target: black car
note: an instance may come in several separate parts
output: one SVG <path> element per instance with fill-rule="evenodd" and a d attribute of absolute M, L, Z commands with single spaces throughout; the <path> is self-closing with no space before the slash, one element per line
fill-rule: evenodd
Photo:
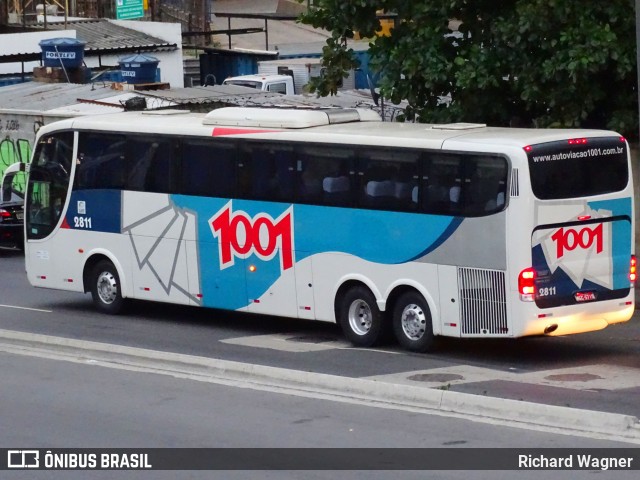
<path fill-rule="evenodd" d="M 0 247 L 16 247 L 22 249 L 24 248 L 24 194 L 17 189 L 16 190 L 13 176 L 5 176 L 2 187 L 2 194 L 0 198 Z"/>

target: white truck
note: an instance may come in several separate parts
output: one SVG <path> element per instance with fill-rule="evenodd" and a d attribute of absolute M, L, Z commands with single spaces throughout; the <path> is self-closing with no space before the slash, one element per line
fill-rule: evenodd
<path fill-rule="evenodd" d="M 295 90 L 293 78 L 289 75 L 267 74 L 253 74 L 226 78 L 223 82 L 223 85 L 233 85 L 254 88 L 261 91 L 279 93 L 289 95 L 295 95 Z"/>
<path fill-rule="evenodd" d="M 263 91 L 282 93 L 288 95 L 303 94 L 306 86 L 312 78 L 321 76 L 323 69 L 320 58 L 312 58 L 302 57 L 296 58 L 262 61 L 258 62 L 258 73 L 227 78 L 222 84 L 250 87 Z M 339 90 L 348 90 L 355 89 L 355 71 L 351 70 L 347 78 L 344 78 Z"/>

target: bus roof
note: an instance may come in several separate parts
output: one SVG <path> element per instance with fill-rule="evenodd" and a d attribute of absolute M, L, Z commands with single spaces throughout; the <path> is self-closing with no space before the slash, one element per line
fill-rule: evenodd
<path fill-rule="evenodd" d="M 78 117 L 42 127 L 43 131 L 58 128 L 70 128 L 88 130 L 101 130 L 113 132 L 159 133 L 200 136 L 227 136 L 231 138 L 248 138 L 290 141 L 312 141 L 336 143 L 440 149 L 442 148 L 468 150 L 475 148 L 486 151 L 502 147 L 518 147 L 574 138 L 620 136 L 616 132 L 601 130 L 567 129 L 527 129 L 492 127 L 476 124 L 451 124 L 447 125 L 383 122 L 372 112 L 359 109 L 347 110 L 359 112 L 359 119 L 343 112 L 344 122 L 335 123 L 327 118 L 338 113 L 339 109 L 330 109 L 336 113 L 327 114 L 327 109 L 312 110 L 295 108 L 250 108 L 230 107 L 216 110 L 213 114 L 192 113 L 178 110 L 162 110 L 108 114 Z M 247 121 L 232 120 L 234 115 L 244 115 Z"/>

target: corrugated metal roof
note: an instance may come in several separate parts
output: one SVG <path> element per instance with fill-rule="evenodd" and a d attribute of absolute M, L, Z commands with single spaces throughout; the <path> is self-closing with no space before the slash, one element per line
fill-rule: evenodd
<path fill-rule="evenodd" d="M 137 49 L 156 49 L 160 48 L 173 49 L 177 48 L 177 45 L 139 31 L 120 26 L 105 19 L 92 19 L 67 22 L 67 29 L 71 30 L 76 30 L 78 39 L 86 42 L 85 52 L 114 51 L 133 51 Z M 65 25 L 62 23 L 53 23 L 46 26 L 50 30 L 65 30 Z"/>
<path fill-rule="evenodd" d="M 188 103 L 201 103 L 204 101 L 215 101 L 216 99 L 241 96 L 246 97 L 269 96 L 280 96 L 279 94 L 264 92 L 251 88 L 232 85 L 214 85 L 208 86 L 169 89 L 150 92 L 144 92 L 148 95 L 175 100 L 176 102 L 185 101 Z"/>
<path fill-rule="evenodd" d="M 45 112 L 51 110 L 79 103 L 79 99 L 90 100 L 99 100 L 115 96 L 118 92 L 112 89 L 110 84 L 100 82 L 95 84 L 65 84 L 30 82 L 0 87 L 0 109 L 5 110 L 28 110 Z"/>
<path fill-rule="evenodd" d="M 290 105 L 306 105 L 308 104 L 303 97 L 292 97 L 270 92 L 264 92 L 251 88 L 232 85 L 215 85 L 211 86 L 195 87 L 138 92 L 145 96 L 180 105 L 201 105 L 211 103 L 221 103 L 240 106 L 247 105 L 283 103 Z"/>
<path fill-rule="evenodd" d="M 144 96 L 147 100 L 147 109 L 156 109 L 180 106 L 196 111 L 207 111 L 207 105 L 211 105 L 210 110 L 214 105 L 255 106 L 259 105 L 270 106 L 277 105 L 305 107 L 322 105 L 329 106 L 371 108 L 381 113 L 380 108 L 374 106 L 369 91 L 363 90 L 341 92 L 336 96 L 317 98 L 314 94 L 289 96 L 231 85 L 220 85 L 147 91 L 123 91 L 112 88 L 112 84 L 107 82 L 98 82 L 93 84 L 63 84 L 29 82 L 0 88 L 0 111 L 32 111 L 69 116 L 112 112 L 122 108 L 122 102 L 134 96 Z M 385 106 L 384 117 L 389 121 L 400 111 L 401 107 L 389 104 Z"/>
<path fill-rule="evenodd" d="M 67 30 L 76 30 L 76 39 L 86 42 L 85 55 L 95 55 L 113 53 L 135 52 L 172 51 L 177 49 L 178 45 L 144 33 L 112 23 L 105 19 L 87 19 L 67 22 Z M 41 60 L 41 49 L 36 44 L 25 47 L 23 51 L 13 51 L 7 55 L 0 55 L 0 63 L 6 63 L 36 61 Z M 49 23 L 46 31 L 65 31 L 64 23 Z M 27 30 L 34 32 L 44 32 L 41 26 Z"/>
<path fill-rule="evenodd" d="M 247 105 L 266 104 L 309 105 L 303 97 L 286 97 L 276 93 L 264 92 L 249 88 L 227 85 L 147 91 L 120 91 L 112 88 L 112 83 L 104 82 L 97 82 L 93 84 L 65 84 L 28 82 L 0 88 L 0 109 L 4 111 L 17 110 L 24 110 L 55 113 L 69 113 L 73 114 L 92 113 L 103 109 L 94 107 L 119 108 L 120 102 L 132 96 L 143 96 L 147 98 L 147 108 L 152 109 L 165 108 L 179 105 L 184 106 L 194 106 L 210 104 Z"/>

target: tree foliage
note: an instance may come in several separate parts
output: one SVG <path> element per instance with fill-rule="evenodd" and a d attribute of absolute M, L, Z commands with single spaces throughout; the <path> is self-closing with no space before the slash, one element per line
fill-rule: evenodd
<path fill-rule="evenodd" d="M 323 62 L 326 74 L 312 83 L 312 90 L 323 96 L 336 93 L 338 84 L 348 69 L 358 67 L 348 43 L 356 31 L 370 39 L 370 68 L 379 74 L 378 85 L 383 96 L 395 104 L 407 100 L 406 116 L 425 122 L 467 121 L 499 125 L 520 124 L 540 126 L 611 128 L 635 137 L 637 129 L 637 105 L 634 0 L 501 0 L 316 0 L 314 7 L 300 19 L 304 23 L 329 30 L 332 34 L 323 50 Z M 388 37 L 374 35 L 381 25 L 375 13 L 381 10 L 396 13 L 395 26 Z M 459 23 L 456 32 L 449 26 Z"/>

